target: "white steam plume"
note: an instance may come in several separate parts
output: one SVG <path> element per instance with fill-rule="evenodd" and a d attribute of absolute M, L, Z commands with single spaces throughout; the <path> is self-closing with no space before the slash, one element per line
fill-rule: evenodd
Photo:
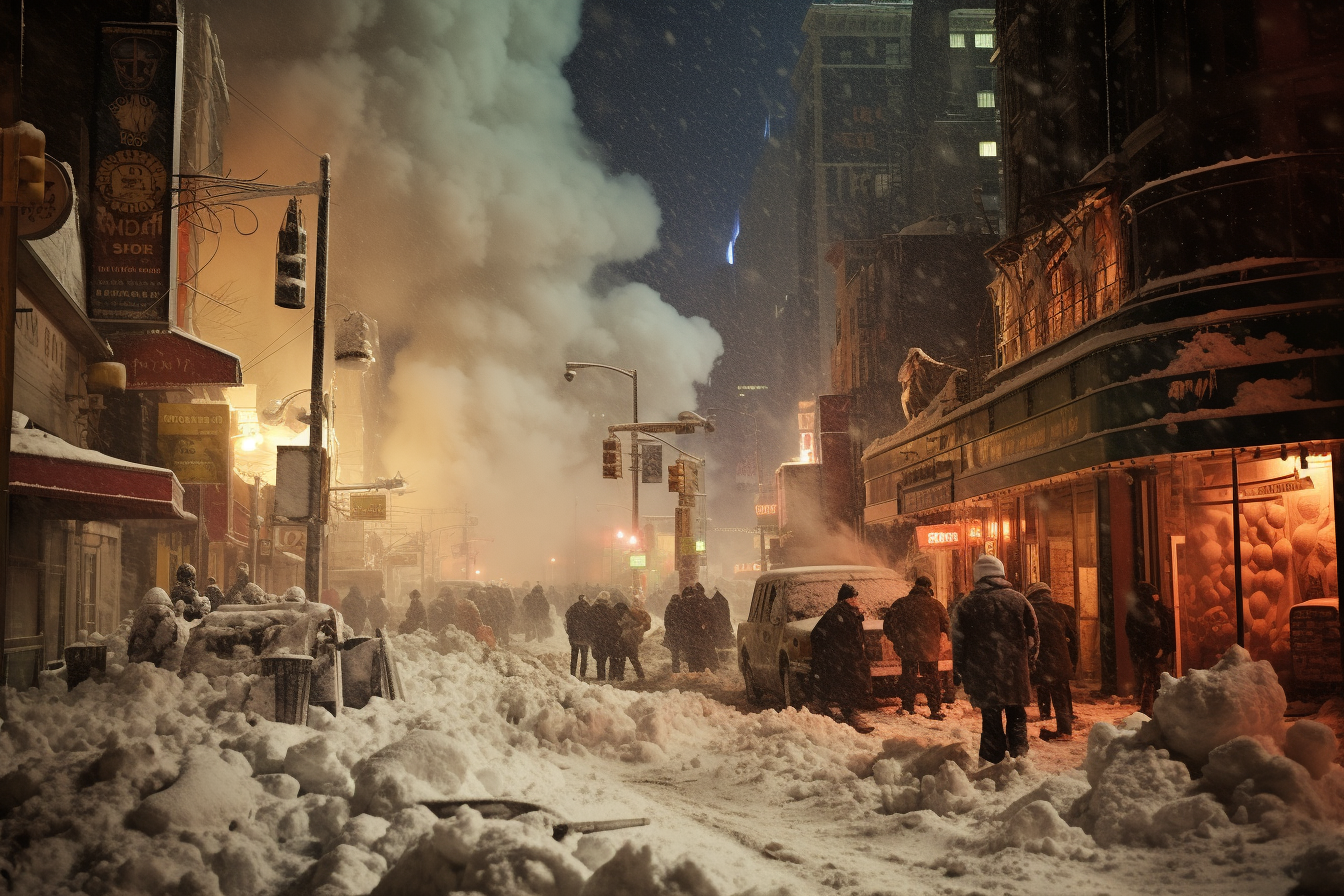
<path fill-rule="evenodd" d="M 631 283 L 598 295 L 589 282 L 598 265 L 636 258 L 655 247 L 660 216 L 647 184 L 636 177 L 606 173 L 582 133 L 560 65 L 579 37 L 580 0 L 220 0 L 209 7 L 232 85 L 309 146 L 334 157 L 331 297 L 377 317 L 385 346 L 397 345 L 383 461 L 415 481 L 415 506 L 459 506 L 468 500 L 495 542 L 487 574 L 536 579 L 551 555 L 569 555 L 578 500 L 580 525 L 594 521 L 594 502 L 628 504 L 629 482 L 605 483 L 599 478 L 599 444 L 607 424 L 629 419 L 629 380 L 613 374 L 591 371 L 569 386 L 561 377 L 564 360 L 587 360 L 640 369 L 642 419 L 665 418 L 696 405 L 695 383 L 706 379 L 723 343 L 704 318 L 684 318 L 646 286 Z M 206 333 L 249 359 L 295 318 L 270 306 L 272 235 L 280 219 L 279 206 L 261 209 L 262 232 L 246 240 L 230 235 L 209 274 L 214 283 L 237 279 L 248 300 L 247 317 L 266 321 L 260 332 Z M 316 160 L 236 99 L 226 146 L 227 166 L 240 176 L 267 170 L 266 181 L 313 180 Z M 307 337 L 247 373 L 268 398 L 306 385 Z"/>

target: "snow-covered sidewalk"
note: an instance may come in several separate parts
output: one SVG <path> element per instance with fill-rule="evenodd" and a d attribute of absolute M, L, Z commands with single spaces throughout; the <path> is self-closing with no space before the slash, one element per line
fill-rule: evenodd
<path fill-rule="evenodd" d="M 397 637 L 409 701 L 373 703 L 336 719 L 315 708 L 308 729 L 274 724 L 249 711 L 267 704 L 261 679 L 184 677 L 146 666 L 124 666 L 124 644 L 113 638 L 108 678 L 65 693 L 63 681 L 47 676 L 40 690 L 7 694 L 9 717 L 0 731 L 0 873 L 21 893 L 444 893 L 456 890 L 503 894 L 956 893 L 1022 892 L 1285 893 L 1295 861 L 1308 888 L 1336 886 L 1343 856 L 1344 770 L 1329 764 L 1336 744 L 1324 727 L 1300 724 L 1284 733 L 1282 692 L 1260 666 L 1233 654 L 1222 669 L 1166 686 L 1156 724 L 1124 731 L 1109 722 L 1125 710 L 1103 706 L 1087 740 L 1049 746 L 1033 739 L 1032 756 L 981 769 L 973 745 L 978 725 L 963 704 L 951 724 L 878 712 L 878 733 L 866 737 L 815 713 L 768 709 L 749 713 L 689 689 L 640 690 L 573 680 L 558 640 L 492 651 L 454 632 Z M 553 841 L 547 818 L 489 822 L 468 811 L 442 822 L 417 803 L 432 798 L 492 796 L 540 802 L 566 821 L 648 816 L 650 827 Z M 723 670 L 705 689 L 731 690 L 735 670 Z M 660 667 L 652 655 L 649 685 L 676 684 Z M 1181 749 L 1187 762 L 1174 761 L 1160 746 Z"/>

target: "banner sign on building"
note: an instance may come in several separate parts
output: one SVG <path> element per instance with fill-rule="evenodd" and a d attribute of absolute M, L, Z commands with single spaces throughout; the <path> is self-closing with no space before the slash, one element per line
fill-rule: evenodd
<path fill-rule="evenodd" d="M 349 519 L 364 521 L 379 521 L 386 520 L 387 510 L 387 495 L 374 493 L 375 494 L 351 494 L 350 499 Z"/>
<path fill-rule="evenodd" d="M 88 288 L 89 317 L 102 320 L 162 322 L 170 321 L 175 274 L 177 232 L 172 177 L 176 171 L 179 151 L 178 121 L 181 99 L 180 58 L 181 33 L 175 23 L 159 24 L 109 24 L 102 27 L 98 59 L 97 126 L 93 140 L 91 190 L 94 227 L 89 243 Z"/>
<path fill-rule="evenodd" d="M 641 481 L 645 484 L 654 484 L 663 482 L 662 444 L 641 442 L 641 464 L 642 472 Z"/>
<path fill-rule="evenodd" d="M 175 473 L 182 484 L 225 484 L 229 474 L 229 454 L 230 406 L 226 403 L 204 403 L 170 404 L 159 404 L 157 444 L 161 462 Z"/>
<path fill-rule="evenodd" d="M 961 547 L 967 543 L 966 533 L 963 524 L 959 523 L 916 527 L 916 543 L 919 549 L 924 550 L 954 549 Z"/>

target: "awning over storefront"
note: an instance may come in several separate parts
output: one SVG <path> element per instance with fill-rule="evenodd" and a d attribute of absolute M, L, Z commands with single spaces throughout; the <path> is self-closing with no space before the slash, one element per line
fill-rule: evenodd
<path fill-rule="evenodd" d="M 12 493 L 44 499 L 52 516 L 65 519 L 96 520 L 150 519 L 195 522 L 195 517 L 183 510 L 183 488 L 171 470 L 128 462 L 95 451 L 79 448 L 45 432 L 33 429 L 20 429 L 11 431 L 10 484 Z"/>
<path fill-rule="evenodd" d="M 241 364 L 237 356 L 175 328 L 151 331 L 138 330 L 112 333 L 108 337 L 114 351 L 116 360 L 124 364 L 127 370 L 127 389 L 132 390 L 167 390 L 206 385 L 242 385 Z"/>

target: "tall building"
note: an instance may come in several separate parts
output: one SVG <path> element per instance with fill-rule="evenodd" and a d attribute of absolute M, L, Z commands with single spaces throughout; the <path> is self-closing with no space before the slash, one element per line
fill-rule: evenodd
<path fill-rule="evenodd" d="M 1013 583 L 1044 582 L 1077 613 L 1082 645 L 1080 673 L 1111 694 L 1134 688 L 1124 621 L 1140 581 L 1155 584 L 1176 618 L 1175 673 L 1210 666 L 1234 642 L 1272 664 L 1289 690 L 1342 677 L 1338 641 L 1305 656 L 1291 637 L 1300 604 L 1338 598 L 1335 517 L 1344 497 L 1338 472 L 1344 457 L 1344 114 L 1344 11 L 1338 3 L 1160 2 L 1149 0 L 1007 0 L 998 5 L 1005 191 L 1002 239 L 990 249 L 996 362 L 982 390 L 945 396 L 900 431 L 867 447 L 864 457 L 866 535 L 934 574 L 943 595 L 970 587 L 972 559 L 982 551 L 1001 557 Z"/>
<path fill-rule="evenodd" d="M 810 8 L 803 25 L 806 41 L 792 79 L 799 103 L 794 135 L 799 153 L 799 296 L 816 307 L 813 388 L 824 387 L 836 330 L 836 282 L 826 257 L 840 240 L 873 239 L 938 214 L 973 222 L 997 215 L 999 190 L 995 78 L 992 58 L 996 39 L 992 4 L 941 0 L 874 0 L 870 2 L 818 3 Z"/>

